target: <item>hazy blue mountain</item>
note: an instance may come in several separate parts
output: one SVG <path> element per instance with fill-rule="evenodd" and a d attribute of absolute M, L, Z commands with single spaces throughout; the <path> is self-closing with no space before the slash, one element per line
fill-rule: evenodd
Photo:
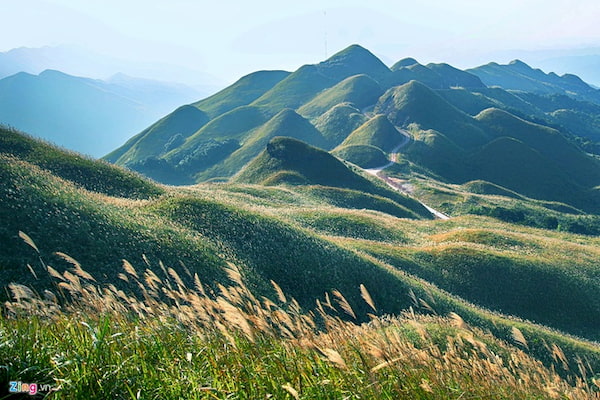
<path fill-rule="evenodd" d="M 545 94 L 565 94 L 581 100 L 591 101 L 600 104 L 600 90 L 591 87 L 577 76 L 572 74 L 565 74 L 560 76 L 553 72 L 546 73 L 539 69 L 535 69 L 520 60 L 514 60 L 508 64 L 502 65 L 494 62 L 475 68 L 466 71 L 478 76 L 487 86 L 498 86 L 506 89 Z"/>
<path fill-rule="evenodd" d="M 600 87 L 600 54 L 589 54 L 587 55 L 568 55 L 549 58 L 539 61 L 539 65 L 548 70 L 566 73 L 567 71 L 571 73 L 575 74 L 596 87 Z"/>
<path fill-rule="evenodd" d="M 0 79 L 21 72 L 25 72 L 36 75 L 48 69 L 61 71 L 69 75 L 90 77 L 103 80 L 119 73 L 151 80 L 182 83 L 191 86 L 205 95 L 220 89 L 225 85 L 217 78 L 199 70 L 178 65 L 171 59 L 160 62 L 148 62 L 134 61 L 98 53 L 84 47 L 71 45 L 61 45 L 57 46 L 47 46 L 36 48 L 21 47 L 4 52 L 0 52 Z"/>
<path fill-rule="evenodd" d="M 142 129 L 153 121 L 182 104 L 198 98 L 199 92 L 186 86 L 134 78 L 119 74 L 105 81 L 72 76 L 58 71 L 47 70 L 36 76 L 22 72 L 0 80 L 0 123 L 11 126 L 69 149 L 99 157 L 114 149 L 125 141 L 134 132 Z"/>

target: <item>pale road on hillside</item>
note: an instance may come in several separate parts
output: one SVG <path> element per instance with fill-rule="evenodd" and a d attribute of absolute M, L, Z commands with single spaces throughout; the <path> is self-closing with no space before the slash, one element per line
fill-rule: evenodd
<path fill-rule="evenodd" d="M 395 127 L 404 137 L 402 142 L 390 151 L 390 161 L 386 164 L 380 167 L 369 169 L 364 169 L 364 171 L 379 178 L 392 188 L 403 193 L 404 194 L 412 197 L 410 191 L 383 173 L 383 171 L 393 165 L 397 160 L 399 151 L 409 143 L 411 139 L 410 133 L 398 127 Z M 432 215 L 439 219 L 446 220 L 450 218 L 450 217 L 437 210 L 436 210 L 417 199 Z"/>

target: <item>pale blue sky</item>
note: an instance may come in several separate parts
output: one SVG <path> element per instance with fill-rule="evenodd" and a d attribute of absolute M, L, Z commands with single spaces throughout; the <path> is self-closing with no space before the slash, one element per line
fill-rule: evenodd
<path fill-rule="evenodd" d="M 0 52 L 21 46 L 34 47 L 49 45 L 76 44 L 106 55 L 151 63 L 164 62 L 204 72 L 230 82 L 247 73 L 260 69 L 280 69 L 293 70 L 305 63 L 314 63 L 353 43 L 358 43 L 368 48 L 388 64 L 410 55 L 422 62 L 448 62 L 459 67 L 468 67 L 494 60 L 504 62 L 502 54 L 511 49 L 530 50 L 600 46 L 600 5 L 597 0 L 504 0 L 500 1 L 472 0 L 387 1 L 381 0 L 306 0 L 302 1 L 264 0 L 245 1 L 221 0 L 214 1 L 172 0 L 0 0 Z"/>

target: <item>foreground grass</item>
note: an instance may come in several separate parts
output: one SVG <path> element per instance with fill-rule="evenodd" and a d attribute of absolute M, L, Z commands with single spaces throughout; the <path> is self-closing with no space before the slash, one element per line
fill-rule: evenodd
<path fill-rule="evenodd" d="M 160 280 L 151 270 L 139 271 L 126 261 L 120 279 L 134 283 L 141 289 L 137 298 L 110 285 L 102 287 L 72 259 L 73 268 L 61 274 L 48 267 L 57 282 L 55 294 L 47 290 L 41 297 L 23 285 L 10 285 L 13 301 L 6 303 L 0 325 L 1 389 L 8 388 L 8 380 L 51 385 L 58 390 L 42 394 L 48 398 L 185 399 L 347 399 L 370 398 L 393 399 L 448 399 L 481 398 L 491 399 L 598 398 L 593 373 L 584 360 L 562 377 L 556 372 L 565 356 L 556 344 L 547 344 L 557 364 L 548 368 L 519 349 L 467 324 L 456 313 L 445 318 L 408 312 L 398 317 L 380 316 L 367 289 L 361 285 L 362 297 L 373 313 L 370 322 L 359 325 L 353 322 L 354 312 L 341 293 L 333 291 L 317 301 L 313 311 L 304 311 L 273 282 L 277 300 L 257 299 L 247 287 L 238 269 L 231 264 L 226 270 L 232 284 L 213 292 L 195 277 L 195 288 L 187 288 L 174 270 L 168 269 L 169 278 Z M 527 348 L 527 341 L 517 328 L 512 334 L 519 345 Z"/>

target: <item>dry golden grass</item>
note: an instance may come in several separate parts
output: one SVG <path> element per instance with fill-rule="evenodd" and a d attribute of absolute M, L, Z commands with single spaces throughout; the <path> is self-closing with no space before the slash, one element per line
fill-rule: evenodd
<path fill-rule="evenodd" d="M 123 262 L 123 277 L 137 285 L 140 294 L 126 293 L 111 284 L 101 287 L 72 257 L 61 255 L 74 266 L 62 274 L 48 266 L 49 271 L 58 281 L 59 294 L 46 293 L 42 298 L 26 286 L 13 284 L 10 288 L 14 300 L 5 304 L 8 321 L 37 316 L 59 322 L 72 316 L 85 315 L 95 318 L 107 318 L 122 330 L 126 327 L 138 329 L 136 321 L 143 322 L 145 332 L 152 335 L 166 328 L 180 330 L 199 339 L 205 345 L 222 343 L 212 350 L 227 352 L 219 355 L 226 364 L 217 367 L 238 370 L 237 359 L 253 348 L 258 355 L 253 364 L 243 366 L 251 369 L 257 380 L 265 379 L 265 369 L 271 370 L 269 378 L 280 382 L 277 387 L 295 399 L 312 398 L 313 386 L 333 388 L 337 391 L 386 398 L 550 398 L 585 399 L 600 398 L 593 382 L 594 371 L 581 359 L 571 377 L 565 378 L 524 352 L 468 324 L 456 313 L 444 317 L 407 312 L 397 317 L 372 315 L 369 323 L 358 324 L 343 318 L 344 314 L 357 318 L 351 306 L 339 291 L 332 291 L 333 303 L 329 294 L 316 303 L 315 311 L 303 311 L 295 299 L 287 297 L 274 281 L 278 303 L 265 298 L 257 299 L 245 284 L 243 274 L 231 263 L 225 269 L 233 285 L 219 285 L 219 290 L 207 296 L 208 290 L 195 275 L 195 288 L 188 288 L 174 269 L 166 268 L 168 278 L 160 279 L 148 268 L 141 276 L 129 262 Z M 569 367 L 567 358 L 559 346 L 553 343 L 548 345 L 549 353 L 566 371 Z M 517 345 L 527 348 L 527 339 L 518 327 L 513 327 L 512 336 Z M 377 310 L 367 288 L 361 285 L 361 295 L 373 312 Z M 182 356 L 188 364 L 197 357 L 198 349 L 191 349 Z M 269 353 L 277 351 L 283 363 L 271 365 Z M 414 303 L 433 310 L 425 300 L 417 298 L 413 293 Z M 202 385 L 201 392 L 216 393 L 221 389 Z M 233 385 L 242 397 L 245 383 Z M 290 375 L 285 365 L 296 365 Z M 322 370 L 318 377 L 311 375 L 315 369 Z M 90 329 L 92 322 L 81 322 Z M 150 362 L 142 357 L 138 362 Z"/>

